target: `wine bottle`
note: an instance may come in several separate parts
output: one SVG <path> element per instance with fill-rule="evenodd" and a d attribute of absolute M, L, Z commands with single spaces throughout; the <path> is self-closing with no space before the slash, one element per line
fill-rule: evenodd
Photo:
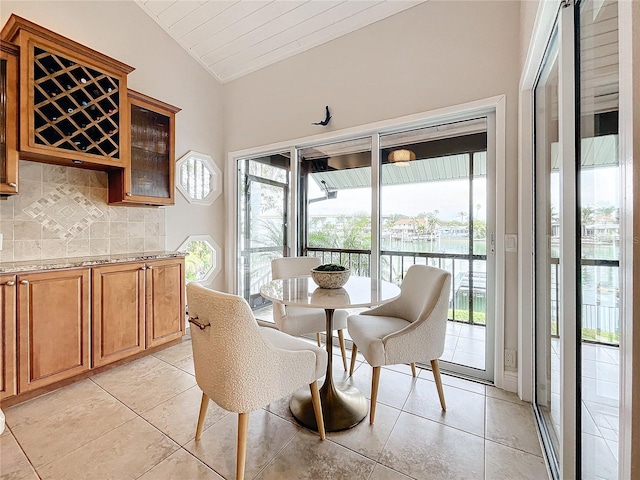
<path fill-rule="evenodd" d="M 72 113 L 74 111 L 73 108 L 68 108 L 67 111 L 68 113 Z"/>
<path fill-rule="evenodd" d="M 108 87 L 107 90 L 107 92 L 111 93 L 113 89 L 111 88 L 113 87 Z"/>
<path fill-rule="evenodd" d="M 80 80 L 80 82 L 84 84 L 88 82 L 87 81 L 83 76 Z"/>
<path fill-rule="evenodd" d="M 87 106 L 87 102 L 85 101 L 83 101 L 81 102 L 82 106 Z"/>

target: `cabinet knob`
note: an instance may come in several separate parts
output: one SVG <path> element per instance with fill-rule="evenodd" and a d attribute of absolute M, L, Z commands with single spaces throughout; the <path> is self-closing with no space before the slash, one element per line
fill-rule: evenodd
<path fill-rule="evenodd" d="M 22 280 L 19 282 L 23 285 L 28 285 L 29 281 L 28 283 L 28 280 Z"/>
<path fill-rule="evenodd" d="M 149 270 L 153 269 L 153 266 L 147 266 L 147 269 L 151 269 Z"/>
<path fill-rule="evenodd" d="M 142 271 L 146 270 L 147 267 L 143 265 L 144 266 L 140 267 L 140 270 L 144 270 Z"/>
<path fill-rule="evenodd" d="M 133 195 L 129 192 L 127 192 L 126 195 L 127 196 L 129 197 Z"/>
<path fill-rule="evenodd" d="M 15 284 L 15 282 L 13 281 L 9 281 L 5 284 L 8 286 L 14 286 Z"/>
<path fill-rule="evenodd" d="M 15 188 L 17 188 L 17 184 L 15 182 L 11 182 L 7 184 L 10 185 L 8 186 Z"/>

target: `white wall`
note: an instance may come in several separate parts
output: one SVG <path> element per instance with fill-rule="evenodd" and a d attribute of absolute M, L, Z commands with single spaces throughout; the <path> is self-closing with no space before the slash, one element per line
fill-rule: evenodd
<path fill-rule="evenodd" d="M 517 131 L 518 85 L 520 74 L 520 1 L 429 1 L 399 14 L 224 85 L 225 108 L 224 113 L 226 151 L 234 151 L 346 128 L 503 94 L 507 95 L 506 233 L 517 233 Z M 515 253 L 506 253 L 505 348 L 517 349 L 517 258 Z M 327 128 L 309 125 L 323 117 L 325 105 L 329 105 L 334 116 Z"/>
<path fill-rule="evenodd" d="M 0 22 L 3 26 L 12 12 L 136 68 L 128 77 L 128 87 L 182 108 L 176 119 L 176 159 L 191 149 L 211 155 L 221 169 L 223 168 L 222 89 L 219 83 L 211 76 L 132 1 L 3 1 L 0 10 Z M 224 245 L 224 203 L 222 195 L 211 207 L 193 206 L 176 190 L 176 205 L 165 208 L 166 230 L 166 249 L 176 249 L 189 234 L 210 234 L 219 245 Z M 211 282 L 215 288 L 224 288 L 224 270 Z"/>
<path fill-rule="evenodd" d="M 521 62 L 521 68 L 524 67 L 532 38 L 540 0 L 523 0 L 521 4 L 520 27 L 520 40 Z"/>

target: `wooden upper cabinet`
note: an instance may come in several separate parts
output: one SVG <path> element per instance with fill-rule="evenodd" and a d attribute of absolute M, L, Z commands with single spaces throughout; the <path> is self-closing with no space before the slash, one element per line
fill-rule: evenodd
<path fill-rule="evenodd" d="M 89 301 L 90 269 L 85 268 L 17 275 L 18 310 L 17 315 L 19 356 L 18 357 L 18 394 L 48 385 L 86 371 L 90 369 L 89 345 L 90 331 L 89 326 L 90 306 Z"/>
<path fill-rule="evenodd" d="M 123 170 L 109 171 L 109 204 L 174 205 L 175 138 L 175 116 L 181 109 L 129 89 L 128 100 L 128 114 L 130 121 L 130 146 L 129 165 Z"/>
<path fill-rule="evenodd" d="M 98 367 L 143 351 L 145 347 L 145 272 L 146 268 L 144 263 L 135 263 L 131 264 L 113 265 L 93 268 L 92 289 L 92 299 L 93 367 Z"/>
<path fill-rule="evenodd" d="M 16 277 L 11 275 L 0 275 L 0 400 L 13 395 L 17 394 L 16 369 L 15 357 L 16 353 L 16 333 L 15 329 L 16 325 Z"/>
<path fill-rule="evenodd" d="M 18 69 L 19 48 L 0 40 L 0 196 L 18 193 L 18 165 L 19 161 L 18 152 Z"/>
<path fill-rule="evenodd" d="M 20 46 L 20 126 L 19 149 L 23 159 L 70 165 L 84 164 L 89 168 L 122 167 L 128 165 L 129 145 L 129 122 L 127 104 L 127 76 L 134 68 L 109 57 L 13 14 L 1 31 L 1 38 Z"/>
<path fill-rule="evenodd" d="M 147 263 L 146 276 L 146 347 L 150 348 L 182 337 L 185 329 L 184 274 L 184 258 L 178 258 L 167 260 L 160 260 Z"/>

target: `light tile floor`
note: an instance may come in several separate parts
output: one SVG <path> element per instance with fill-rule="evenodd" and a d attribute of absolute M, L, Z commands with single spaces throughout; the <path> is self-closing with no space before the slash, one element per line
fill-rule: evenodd
<path fill-rule="evenodd" d="M 291 416 L 286 398 L 250 414 L 246 479 L 367 479 L 371 480 L 430 479 L 547 479 L 547 473 L 542 458 L 530 405 L 521 401 L 513 394 L 480 384 L 444 375 L 443 380 L 448 409 L 446 413 L 440 410 L 436 388 L 430 371 L 421 369 L 417 378 L 411 377 L 409 366 L 382 368 L 376 423 L 372 426 L 366 421 L 347 431 L 331 433 L 323 443 L 316 434 L 299 426 Z M 234 478 L 237 417 L 212 404 L 209 409 L 201 442 L 194 442 L 194 436 L 201 394 L 194 379 L 190 340 L 187 336 L 181 344 L 5 410 L 8 429 L 1 437 L 0 475 L 2 480 L 43 479 L 108 479 L 177 480 Z M 359 360 L 353 378 L 349 380 L 366 395 L 370 394 L 371 367 Z M 347 379 L 341 361 L 334 361 L 336 380 Z"/>
<path fill-rule="evenodd" d="M 581 346 L 582 354 L 582 438 L 582 469 L 584 478 L 613 479 L 618 478 L 619 400 L 619 347 L 583 342 Z M 551 409 L 542 411 L 550 421 L 555 435 L 560 431 L 560 371 L 559 338 L 551 338 L 551 379 Z"/>

